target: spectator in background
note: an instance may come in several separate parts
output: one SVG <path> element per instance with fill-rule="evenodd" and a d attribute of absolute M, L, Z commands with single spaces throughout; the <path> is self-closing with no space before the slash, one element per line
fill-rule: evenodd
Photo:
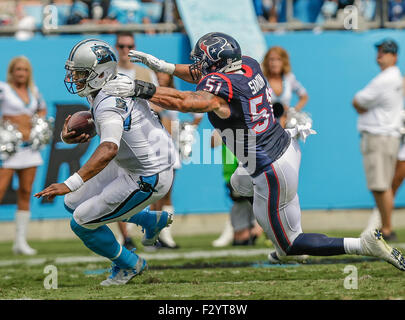
<path fill-rule="evenodd" d="M 154 23 L 142 4 L 143 1 L 135 0 L 129 0 L 125 1 L 119 0 L 111 0 L 110 8 L 108 16 L 110 19 L 114 19 L 123 24 L 143 24 L 145 25 Z M 154 34 L 157 32 L 152 28 L 148 28 L 143 31 L 147 34 Z M 163 6 L 161 4 L 160 8 Z"/>
<path fill-rule="evenodd" d="M 318 16 L 317 21 L 318 23 L 322 23 L 326 20 L 333 19 L 337 18 L 338 12 L 344 9 L 346 6 L 353 5 L 355 1 L 353 0 L 326 0 L 322 5 L 320 12 Z"/>
<path fill-rule="evenodd" d="M 0 26 L 9 26 L 14 24 L 18 21 L 15 20 L 18 20 L 17 3 L 13 1 L 0 1 Z"/>
<path fill-rule="evenodd" d="M 129 50 L 135 49 L 135 39 L 133 33 L 129 32 L 121 32 L 116 34 L 116 38 L 115 47 L 118 53 L 118 57 L 117 72 L 124 74 L 131 78 L 153 83 L 158 86 L 158 83 L 156 75 L 153 71 L 138 64 L 134 64 L 130 62 L 130 58 L 128 56 Z M 119 228 L 122 238 L 122 242 L 125 247 L 129 250 L 135 247 L 135 246 L 129 234 L 128 224 L 120 220 L 118 223 Z M 129 226 L 133 226 L 130 223 Z"/>
<path fill-rule="evenodd" d="M 280 1 L 278 0 L 253 0 L 253 3 L 256 14 L 259 20 L 259 22 L 267 22 L 276 23 L 278 20 L 278 6 L 280 5 Z"/>
<path fill-rule="evenodd" d="M 389 21 L 398 21 L 403 19 L 405 15 L 405 1 L 403 0 L 389 0 L 388 5 L 388 15 Z"/>
<path fill-rule="evenodd" d="M 123 73 L 131 78 L 140 80 L 152 83 L 156 85 L 159 85 L 156 73 L 149 69 L 138 64 L 131 63 L 130 59 L 128 56 L 129 50 L 136 50 L 136 46 L 134 34 L 130 32 L 120 32 L 116 34 L 116 40 L 115 47 L 118 53 L 119 57 L 118 65 L 117 67 L 118 73 Z"/>
<path fill-rule="evenodd" d="M 92 22 L 93 23 L 118 23 L 115 16 L 111 16 L 110 11 L 110 4 L 111 0 L 74 0 L 72 5 L 70 14 L 67 20 L 67 24 L 79 24 Z"/>
<path fill-rule="evenodd" d="M 32 123 L 32 118 L 35 114 L 41 117 L 46 117 L 46 105 L 34 83 L 32 69 L 30 61 L 25 56 L 20 56 L 12 59 L 8 66 L 7 77 L 7 82 L 0 82 L 0 112 L 2 119 L 10 122 L 15 125 L 22 134 L 24 143 L 20 150 L 2 163 L 0 161 L 0 202 L 1 202 L 10 183 L 15 172 L 18 176 L 19 186 L 17 192 L 17 211 L 15 216 L 16 226 L 16 236 L 13 248 L 14 253 L 18 254 L 31 255 L 36 254 L 36 250 L 32 249 L 26 241 L 29 221 L 31 216 L 30 205 L 32 186 L 35 178 L 36 170 L 43 162 L 39 151 L 33 150 L 30 146 L 30 135 Z"/>
<path fill-rule="evenodd" d="M 355 2 L 355 0 L 339 0 L 337 1 L 338 3 L 338 11 L 339 9 L 343 9 L 347 6 L 353 5 Z"/>
<path fill-rule="evenodd" d="M 361 0 L 358 5 L 361 16 L 367 21 L 371 21 L 371 20 L 375 19 L 376 9 L 377 5 L 376 0 Z"/>
<path fill-rule="evenodd" d="M 89 23 L 108 24 L 151 24 L 152 22 L 149 16 L 145 13 L 139 0 L 128 0 L 124 1 L 120 0 L 80 0 L 82 1 L 75 0 L 71 8 L 71 12 L 70 16 L 67 20 L 67 24 Z M 156 31 L 151 28 L 145 30 L 145 33 L 154 34 Z"/>
<path fill-rule="evenodd" d="M 376 44 L 377 52 L 377 62 L 381 71 L 365 88 L 357 92 L 353 100 L 353 105 L 359 116 L 357 126 L 361 134 L 361 149 L 368 188 L 371 192 L 381 216 L 382 226 L 381 230 L 384 238 L 389 241 L 393 238 L 391 221 L 394 199 L 392 185 L 400 142 L 400 133 L 403 104 L 403 80 L 397 62 L 398 44 L 390 39 L 386 39 Z"/>
<path fill-rule="evenodd" d="M 289 108 L 293 108 L 297 111 L 301 111 L 308 102 L 308 95 L 306 90 L 291 71 L 291 67 L 287 51 L 280 47 L 276 46 L 269 49 L 265 55 L 261 65 L 264 75 L 268 81 L 272 91 L 272 102 L 273 104 L 277 102 L 281 103 L 284 107 L 284 112 L 279 119 L 280 124 L 285 127 L 288 112 Z M 298 97 L 298 101 L 295 106 L 291 106 L 291 102 L 293 95 L 294 92 Z"/>

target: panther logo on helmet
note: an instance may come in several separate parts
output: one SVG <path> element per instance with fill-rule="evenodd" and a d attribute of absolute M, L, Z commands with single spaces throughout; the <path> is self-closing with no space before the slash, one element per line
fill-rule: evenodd
<path fill-rule="evenodd" d="M 98 63 L 99 64 L 105 63 L 111 61 L 117 61 L 117 59 L 115 55 L 108 47 L 101 45 L 96 45 L 91 48 L 95 55 L 96 55 Z"/>

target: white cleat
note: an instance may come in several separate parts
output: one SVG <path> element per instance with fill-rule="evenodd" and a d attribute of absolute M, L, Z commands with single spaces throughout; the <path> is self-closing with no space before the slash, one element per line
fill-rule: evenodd
<path fill-rule="evenodd" d="M 219 238 L 213 241 L 212 244 L 215 247 L 224 247 L 228 245 L 232 244 L 234 237 L 234 231 L 230 221 L 227 221 L 227 222 L 223 231 Z"/>
<path fill-rule="evenodd" d="M 37 254 L 37 250 L 36 250 L 32 248 L 25 242 L 26 243 L 14 243 L 12 251 L 13 249 L 14 254 L 19 254 L 32 256 Z"/>
<path fill-rule="evenodd" d="M 134 268 L 130 269 L 122 269 L 115 264 L 113 262 L 112 268 L 112 272 L 110 276 L 105 280 L 100 283 L 100 285 L 104 286 L 119 285 L 123 285 L 127 283 L 133 278 L 138 275 L 142 274 L 142 272 L 148 268 L 146 261 L 143 258 L 139 257 L 137 263 Z"/>
<path fill-rule="evenodd" d="M 308 255 L 299 255 L 283 256 L 279 256 L 275 250 L 268 255 L 268 259 L 271 264 L 288 264 L 305 263 L 306 261 L 309 257 Z"/>
<path fill-rule="evenodd" d="M 391 264 L 395 267 L 402 271 L 405 271 L 405 259 L 402 254 L 399 250 L 395 248 L 391 248 L 385 241 L 382 236 L 382 232 L 377 229 L 373 230 L 370 230 L 363 232 L 360 239 L 361 239 L 362 254 L 367 256 L 371 256 L 380 258 Z"/>
<path fill-rule="evenodd" d="M 178 246 L 174 239 L 173 238 L 171 232 L 171 226 L 165 227 L 167 228 L 162 229 L 158 238 L 159 241 L 162 246 L 162 247 L 171 248 L 178 248 Z"/>

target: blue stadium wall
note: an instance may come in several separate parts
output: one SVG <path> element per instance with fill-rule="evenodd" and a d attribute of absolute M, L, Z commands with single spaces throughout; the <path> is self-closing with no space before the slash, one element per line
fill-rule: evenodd
<path fill-rule="evenodd" d="M 322 209 L 369 208 L 373 206 L 373 200 L 366 186 L 359 146 L 359 135 L 356 128 L 357 116 L 352 107 L 351 102 L 354 94 L 380 71 L 375 61 L 376 54 L 373 44 L 383 37 L 392 37 L 398 41 L 401 48 L 405 46 L 404 32 L 393 30 L 375 30 L 366 32 L 333 31 L 316 34 L 312 32 L 297 32 L 265 35 L 268 47 L 278 45 L 287 49 L 290 54 L 293 71 L 306 88 L 310 98 L 305 110 L 311 114 L 314 122 L 314 128 L 319 134 L 310 137 L 302 147 L 302 159 L 299 190 L 300 201 L 303 209 Z M 26 55 L 31 61 L 34 68 L 34 78 L 47 103 L 50 116 L 56 116 L 56 104 L 79 104 L 86 105 L 86 99 L 68 94 L 63 83 L 64 73 L 64 63 L 72 46 L 85 36 L 65 35 L 44 38 L 39 36 L 25 42 L 17 41 L 13 38 L 0 38 L 0 58 L 3 63 L 0 66 L 0 80 L 5 81 L 7 65 L 11 58 L 18 55 Z M 186 164 L 177 172 L 174 184 L 173 201 L 177 213 L 184 214 L 227 212 L 231 204 L 222 180 L 222 165 Z M 136 41 L 138 49 L 145 51 L 172 62 L 181 63 L 189 63 L 190 43 L 184 34 L 165 34 L 152 36 L 138 35 Z M 63 200 L 60 196 L 54 203 L 41 203 L 39 199 L 32 198 L 33 219 L 65 218 L 69 216 L 63 206 Z M 50 146 L 42 150 L 44 165 L 38 169 L 33 192 L 38 192 L 44 187 L 48 171 Z M 0 220 L 12 220 L 16 208 L 15 204 L 0 205 Z M 97 146 L 98 140 L 94 138 L 87 151 L 79 160 L 82 165 Z M 58 180 L 62 181 L 69 176 L 69 167 L 63 163 L 58 172 Z M 401 70 L 405 71 L 405 50 L 400 50 L 399 63 Z M 194 86 L 178 80 L 176 84 L 179 89 L 193 90 Z M 402 189 L 396 199 L 397 206 L 403 206 L 405 202 L 405 194 Z M 209 151 L 209 139 L 202 139 L 206 142 L 195 153 L 200 152 L 202 160 L 202 150 Z M 199 130 L 212 128 L 205 115 Z M 98 37 L 114 44 L 114 36 L 104 35 Z M 14 178 L 12 186 L 16 189 L 19 182 Z M 182 113 L 181 118 L 186 120 L 188 116 Z"/>

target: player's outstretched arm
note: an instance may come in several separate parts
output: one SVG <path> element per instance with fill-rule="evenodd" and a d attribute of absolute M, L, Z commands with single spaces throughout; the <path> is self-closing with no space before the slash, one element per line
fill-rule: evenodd
<path fill-rule="evenodd" d="M 174 76 L 175 76 L 181 79 L 190 83 L 198 83 L 200 78 L 201 78 L 201 75 L 194 76 L 194 79 L 193 77 L 190 70 L 190 64 L 176 64 L 175 67 Z"/>
<path fill-rule="evenodd" d="M 48 200 L 52 200 L 55 196 L 60 195 L 64 195 L 70 192 L 74 191 L 78 189 L 83 185 L 85 181 L 89 180 L 103 170 L 108 164 L 116 155 L 118 151 L 118 147 L 115 143 L 111 142 L 102 142 L 97 148 L 88 161 L 75 173 L 70 177 L 63 183 L 58 183 L 52 184 L 43 190 L 35 194 L 34 197 L 40 198 L 45 196 Z"/>
<path fill-rule="evenodd" d="M 155 92 L 149 100 L 153 103 L 166 109 L 175 110 L 182 112 L 204 113 L 214 111 L 220 118 L 228 118 L 230 115 L 230 107 L 222 98 L 208 92 L 204 91 L 190 92 L 192 91 L 181 91 L 171 88 L 161 87 L 157 87 Z"/>
<path fill-rule="evenodd" d="M 226 101 L 220 97 L 205 91 L 199 91 L 195 92 L 187 91 L 180 91 L 174 88 L 162 87 L 157 87 L 150 83 L 139 80 L 132 81 L 128 78 L 117 77 L 116 79 L 110 81 L 104 86 L 102 90 L 109 95 L 124 97 L 129 97 L 146 99 L 163 108 L 171 110 L 176 110 L 182 112 L 188 112 L 201 113 L 213 111 L 221 118 L 225 119 L 229 117 L 231 113 L 230 108 Z"/>
<path fill-rule="evenodd" d="M 189 65 L 187 64 L 173 64 L 157 58 L 152 55 L 139 51 L 134 50 L 130 50 L 128 56 L 130 57 L 130 61 L 134 63 L 143 63 L 151 69 L 156 72 L 161 72 L 173 75 L 185 81 L 193 83 L 199 82 L 193 78 L 190 72 Z"/>

